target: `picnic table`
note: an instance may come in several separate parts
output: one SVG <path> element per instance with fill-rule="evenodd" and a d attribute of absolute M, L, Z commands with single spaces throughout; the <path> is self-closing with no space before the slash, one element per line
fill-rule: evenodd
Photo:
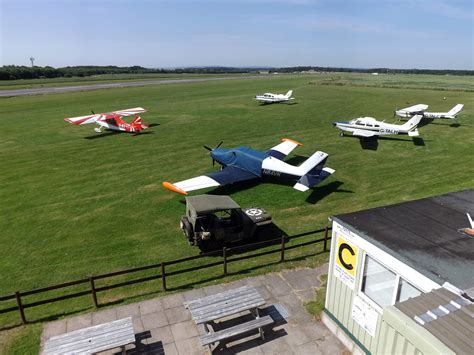
<path fill-rule="evenodd" d="M 184 302 L 184 306 L 190 311 L 192 318 L 197 325 L 203 324 L 206 334 L 200 337 L 201 344 L 204 346 L 209 345 L 210 350 L 212 350 L 211 345 L 234 336 L 242 334 L 258 329 L 261 338 L 264 339 L 264 335 L 262 327 L 273 323 L 273 319 L 269 316 L 260 317 L 258 308 L 266 304 L 263 298 L 254 286 L 244 286 L 241 287 L 187 302 Z M 238 325 L 215 332 L 211 325 L 214 321 L 243 312 L 248 311 L 255 317 L 252 320 Z"/>
<path fill-rule="evenodd" d="M 126 318 L 94 326 L 51 337 L 45 343 L 43 350 L 43 354 L 91 354 L 120 347 L 122 348 L 122 352 L 125 353 L 125 346 L 129 344 L 135 343 L 135 336 L 133 326 L 132 317 Z"/>

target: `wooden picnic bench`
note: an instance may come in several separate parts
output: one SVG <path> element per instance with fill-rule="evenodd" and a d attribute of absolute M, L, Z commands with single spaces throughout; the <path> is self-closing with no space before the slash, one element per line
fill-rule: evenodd
<path fill-rule="evenodd" d="M 135 343 L 135 336 L 133 326 L 132 317 L 122 319 L 66 333 L 52 337 L 46 341 L 43 350 L 43 354 L 91 354 L 120 347 L 125 354 L 125 346 L 129 344 Z"/>
<path fill-rule="evenodd" d="M 184 303 L 184 305 L 191 313 L 193 319 L 197 325 L 203 324 L 207 333 L 199 338 L 203 346 L 209 345 L 210 350 L 212 351 L 211 345 L 220 341 L 258 329 L 261 338 L 264 339 L 264 335 L 262 327 L 273 323 L 273 319 L 269 316 L 260 317 L 258 307 L 265 305 L 265 301 L 258 292 L 255 287 L 249 286 L 242 287 L 190 301 Z M 210 326 L 212 322 L 245 311 L 250 311 L 255 318 L 247 322 L 228 328 L 216 331 Z"/>

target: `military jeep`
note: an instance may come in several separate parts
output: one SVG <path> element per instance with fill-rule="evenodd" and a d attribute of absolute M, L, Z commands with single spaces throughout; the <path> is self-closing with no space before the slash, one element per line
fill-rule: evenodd
<path fill-rule="evenodd" d="M 233 200 L 229 196 L 209 195 L 197 195 L 199 196 L 186 197 L 186 215 L 181 217 L 180 226 L 190 245 L 196 245 L 203 251 L 207 251 L 220 248 L 225 244 L 252 238 L 255 236 L 258 227 L 270 224 L 272 222 L 270 214 L 264 209 L 259 207 L 247 208 L 243 209 Z"/>

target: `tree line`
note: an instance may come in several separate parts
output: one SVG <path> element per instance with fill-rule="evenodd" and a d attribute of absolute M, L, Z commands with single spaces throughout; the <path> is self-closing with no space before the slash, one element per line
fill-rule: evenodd
<path fill-rule="evenodd" d="M 256 73 L 264 71 L 271 73 L 286 73 L 316 71 L 319 72 L 331 72 L 388 73 L 392 74 L 401 73 L 406 74 L 469 75 L 474 75 L 474 71 L 470 70 L 443 70 L 421 69 L 400 69 L 378 68 L 363 69 L 353 68 L 339 68 L 325 67 L 305 66 L 274 68 L 257 68 L 215 67 L 196 67 L 165 69 L 152 69 L 139 66 L 122 67 L 114 66 L 72 66 L 57 68 L 49 66 L 42 67 L 36 66 L 33 67 L 9 65 L 0 67 L 0 80 L 32 79 L 41 78 L 76 77 L 83 77 L 95 75 L 108 74 L 166 74 L 170 73 L 177 74 L 185 73 L 190 74 L 233 74 L 237 73 L 248 74 Z"/>

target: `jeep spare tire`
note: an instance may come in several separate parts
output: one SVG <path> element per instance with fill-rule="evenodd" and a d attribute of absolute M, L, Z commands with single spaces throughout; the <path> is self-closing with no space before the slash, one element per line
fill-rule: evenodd
<path fill-rule="evenodd" d="M 187 217 L 183 217 L 180 222 L 180 227 L 183 231 L 184 235 L 186 236 L 189 241 L 193 241 L 194 237 L 194 232 L 190 223 Z"/>

